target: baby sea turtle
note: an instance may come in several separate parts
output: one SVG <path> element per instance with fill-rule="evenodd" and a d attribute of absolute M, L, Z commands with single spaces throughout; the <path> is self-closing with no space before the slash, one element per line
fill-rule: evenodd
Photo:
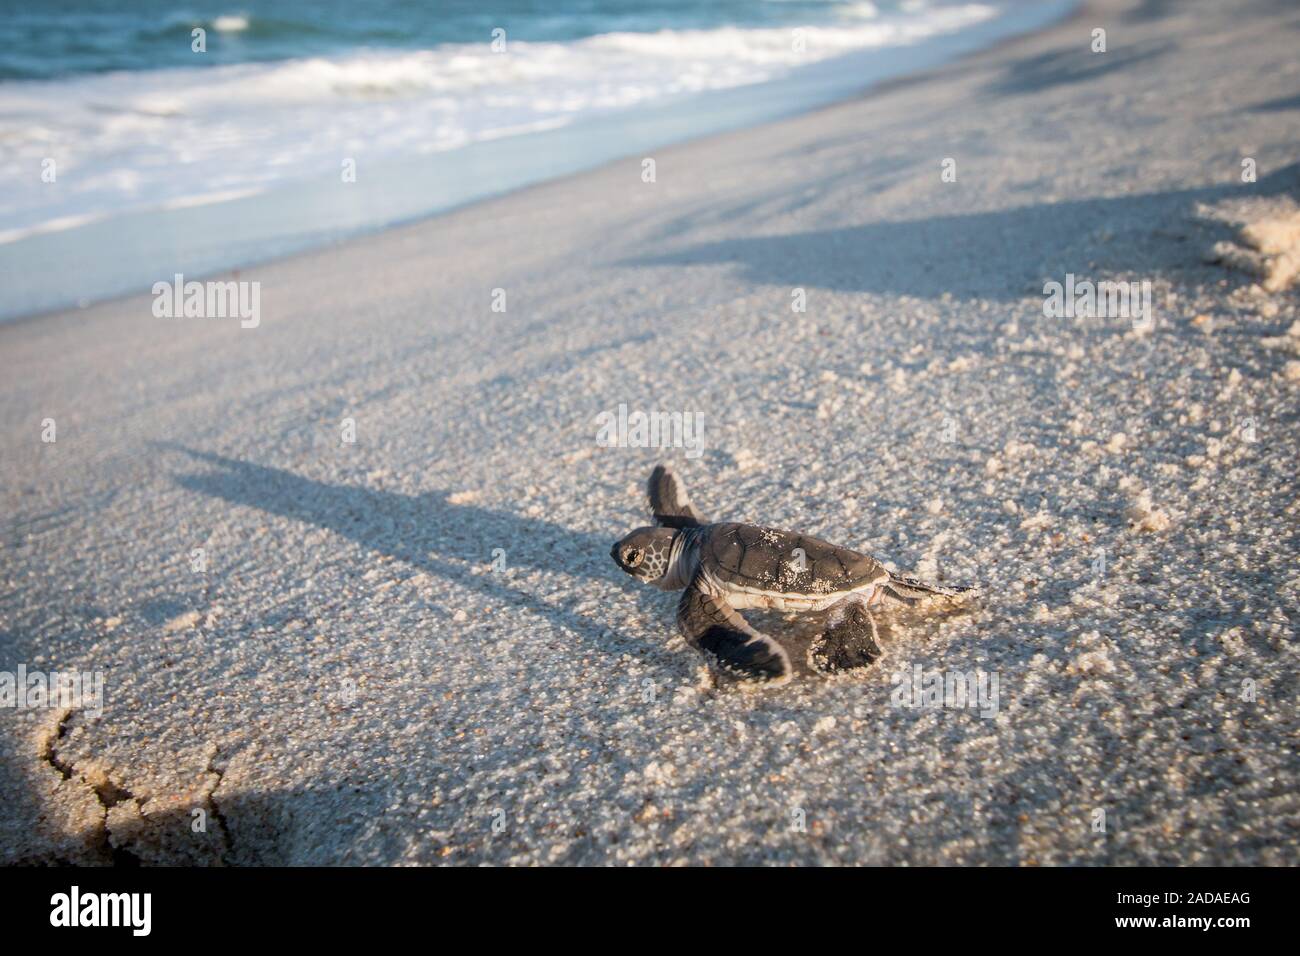
<path fill-rule="evenodd" d="M 880 656 L 875 621 L 869 609 L 888 597 L 908 603 L 928 594 L 952 597 L 976 590 L 968 587 L 944 587 L 892 573 L 870 556 L 808 536 L 741 523 L 709 523 L 691 506 L 679 477 L 663 464 L 653 470 L 647 487 L 655 526 L 636 529 L 613 546 L 611 556 L 626 573 L 661 590 L 685 590 L 677 609 L 677 622 L 687 641 L 703 653 L 714 667 L 742 680 L 784 683 L 793 673 L 787 651 L 778 642 L 751 627 L 738 612 L 749 607 L 801 612 L 829 611 L 826 628 L 814 642 L 810 653 L 815 666 L 827 673 L 866 666 Z"/>

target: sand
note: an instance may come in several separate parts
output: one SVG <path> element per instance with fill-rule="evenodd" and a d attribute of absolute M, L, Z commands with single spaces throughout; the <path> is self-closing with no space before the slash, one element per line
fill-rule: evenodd
<path fill-rule="evenodd" d="M 1289 3 L 1098 3 L 1054 28 L 801 118 L 653 152 L 657 181 L 643 183 L 641 157 L 238 275 L 261 284 L 261 321 L 155 318 L 149 294 L 0 327 L 3 519 L 0 668 L 103 671 L 104 711 L 0 711 L 0 862 L 303 864 L 1293 864 L 1297 862 L 1297 473 L 1300 334 L 1295 293 L 1211 258 L 1216 243 L 1242 243 L 1242 223 L 1289 219 L 1298 190 L 1297 11 Z M 892 615 L 883 660 L 866 674 L 754 692 L 712 685 L 673 629 L 674 596 L 635 586 L 608 559 L 611 541 L 645 520 L 640 487 L 655 460 L 672 460 L 707 515 L 792 528 L 872 552 L 898 571 L 986 588 L 967 613 Z M 703 415 L 703 451 L 598 446 L 596 417 L 619 406 Z M 1153 321 L 1044 315 L 1044 283 L 1077 280 L 1149 283 Z M 902 688 L 919 673 L 997 676 L 997 707 L 931 706 Z M 1094 27 L 1107 29 L 1107 53 L 1089 50 Z M 1257 183 L 1241 183 L 1244 157 L 1257 161 Z"/>

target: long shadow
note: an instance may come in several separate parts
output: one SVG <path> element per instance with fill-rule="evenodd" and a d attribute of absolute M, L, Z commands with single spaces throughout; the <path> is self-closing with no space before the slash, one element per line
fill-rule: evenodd
<path fill-rule="evenodd" d="M 1151 42 L 1134 46 L 1120 45 L 1103 53 L 1093 53 L 1088 45 L 1082 43 L 1074 47 L 1052 50 L 1037 56 L 1020 59 L 1014 62 L 1005 75 L 991 86 L 991 91 L 998 94 L 1034 92 L 1051 87 L 1089 81 L 1130 68 L 1136 64 L 1153 61 L 1178 50 L 1178 44 L 1171 42 Z"/>
<path fill-rule="evenodd" d="M 1294 95 L 1281 97 L 1254 104 L 1248 108 L 1255 112 L 1279 112 L 1300 109 L 1300 93 Z"/>
<path fill-rule="evenodd" d="M 612 539 L 517 515 L 465 504 L 451 504 L 445 493 L 431 492 L 413 496 L 358 486 L 328 484 L 279 469 L 161 442 L 159 447 L 180 452 L 215 467 L 211 472 L 175 476 L 176 483 L 189 490 L 323 528 L 365 547 L 503 603 L 527 609 L 604 650 L 610 649 L 599 633 L 611 627 L 588 620 L 510 584 L 505 575 L 489 572 L 494 549 L 504 549 L 507 566 L 592 576 L 612 576 L 612 568 L 605 568 Z"/>
<path fill-rule="evenodd" d="M 1096 279 L 1115 274 L 1203 273 L 1202 246 L 1228 234 L 1225 226 L 1188 222 L 1195 204 L 1248 196 L 1267 196 L 1300 190 L 1300 163 L 1294 163 L 1251 184 L 1235 184 L 1026 206 L 1002 211 L 932 217 L 775 236 L 741 237 L 695 245 L 678 251 L 623 262 L 633 266 L 740 264 L 745 279 L 763 286 L 818 287 L 842 291 L 888 293 L 935 299 L 947 292 L 1014 302 L 1049 279 L 1062 281 L 1065 271 Z M 1192 229 L 1204 233 L 1188 242 Z"/>

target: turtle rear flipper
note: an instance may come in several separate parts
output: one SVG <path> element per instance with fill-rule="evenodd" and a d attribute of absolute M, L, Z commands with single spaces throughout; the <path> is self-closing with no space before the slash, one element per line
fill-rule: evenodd
<path fill-rule="evenodd" d="M 657 525 L 675 528 L 697 527 L 707 523 L 692 507 L 680 478 L 667 465 L 657 465 L 648 480 L 647 490 L 652 514 Z"/>
<path fill-rule="evenodd" d="M 706 592 L 693 583 L 685 592 L 678 606 L 677 618 L 679 626 L 688 643 L 705 653 L 718 669 L 742 680 L 783 684 L 792 674 L 791 664 L 785 649 L 778 643 L 750 626 L 739 613 L 721 598 Z"/>

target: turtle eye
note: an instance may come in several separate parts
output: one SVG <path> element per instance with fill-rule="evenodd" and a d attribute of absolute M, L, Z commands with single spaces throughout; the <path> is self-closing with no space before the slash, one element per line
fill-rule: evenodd
<path fill-rule="evenodd" d="M 637 567 L 641 562 L 644 556 L 644 550 L 633 548 L 624 553 L 624 563 L 629 567 Z"/>

